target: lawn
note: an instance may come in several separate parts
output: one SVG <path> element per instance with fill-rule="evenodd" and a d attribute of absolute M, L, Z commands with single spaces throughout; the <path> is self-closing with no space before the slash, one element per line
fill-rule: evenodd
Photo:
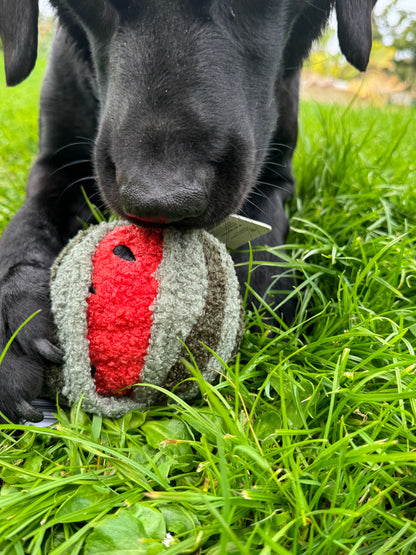
<path fill-rule="evenodd" d="M 293 326 L 272 328 L 264 323 L 268 308 L 256 315 L 247 308 L 247 329 L 240 352 L 216 387 L 200 382 L 202 399 L 191 406 L 173 397 L 167 407 L 132 413 L 117 421 L 88 415 L 76 406 L 69 411 L 59 410 L 59 424 L 49 429 L 0 425 L 0 552 L 6 554 L 120 554 L 197 553 L 209 555 L 232 553 L 339 555 L 343 553 L 369 555 L 416 553 L 416 308 L 416 111 L 398 108 L 344 107 L 303 103 L 301 110 L 300 140 L 295 162 L 298 195 L 289 207 L 292 226 L 287 251 L 274 250 L 298 276 L 299 313 Z M 23 184 L 36 148 L 36 110 L 39 82 L 45 63 L 43 57 L 32 78 L 16 90 L 0 91 L 0 223 L 3 228 L 23 198 Z M 252 332 L 253 322 L 261 326 L 261 332 Z"/>

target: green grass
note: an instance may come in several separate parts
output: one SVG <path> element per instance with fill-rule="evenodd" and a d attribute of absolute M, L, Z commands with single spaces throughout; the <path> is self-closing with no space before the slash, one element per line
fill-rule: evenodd
<path fill-rule="evenodd" d="M 38 120 L 38 108 L 40 92 L 40 82 L 46 66 L 46 60 L 44 56 L 39 58 L 35 69 L 30 78 L 17 87 L 6 89 L 3 68 L 0 72 L 0 88 L 1 92 L 0 101 L 0 229 L 4 228 L 24 199 L 24 188 L 29 170 L 37 152 Z"/>
<path fill-rule="evenodd" d="M 416 342 L 416 112 L 403 109 L 349 108 L 312 105 L 302 104 L 300 141 L 295 163 L 299 192 L 291 207 L 292 229 L 286 252 L 275 250 L 301 279 L 295 293 L 301 301 L 298 317 L 291 328 L 269 328 L 263 314 L 247 313 L 247 328 L 240 354 L 215 387 L 200 382 L 203 399 L 191 406 L 173 396 L 167 407 L 131 413 L 118 421 L 87 415 L 78 407 L 59 412 L 59 425 L 49 429 L 0 425 L 0 551 L 6 554 L 198 553 L 210 555 L 233 553 L 336 555 L 346 553 L 363 555 L 416 553 L 416 360 L 414 349 Z M 40 69 L 30 82 L 0 101 L 0 158 L 1 224 L 5 223 L 22 198 L 22 187 L 35 147 L 35 109 Z M 168 530 L 172 535 L 169 548 L 162 542 Z M 251 332 L 253 322 L 261 326 L 261 333 Z"/>

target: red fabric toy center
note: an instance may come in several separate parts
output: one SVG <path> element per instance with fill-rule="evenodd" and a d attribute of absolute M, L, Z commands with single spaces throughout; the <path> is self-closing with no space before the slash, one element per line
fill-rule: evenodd
<path fill-rule="evenodd" d="M 152 313 L 150 309 L 157 295 L 158 283 L 155 277 L 155 272 L 163 258 L 163 232 L 159 229 L 146 229 L 131 225 L 117 228 L 105 236 L 98 246 L 93 257 L 93 275 L 87 311 L 88 336 L 90 347 L 91 374 L 94 378 L 97 392 L 104 395 L 123 395 L 131 393 L 129 389 L 119 392 L 124 388 L 140 382 L 140 375 L 149 342 L 152 322 Z"/>

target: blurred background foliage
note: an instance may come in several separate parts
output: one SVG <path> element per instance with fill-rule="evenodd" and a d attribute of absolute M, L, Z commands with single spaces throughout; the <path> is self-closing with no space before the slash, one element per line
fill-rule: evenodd
<path fill-rule="evenodd" d="M 315 46 L 305 66 L 302 91 L 304 97 L 325 101 L 350 102 L 354 97 L 359 101 L 378 105 L 393 104 L 412 106 L 416 105 L 416 3 L 413 9 L 404 8 L 401 0 L 388 0 L 381 4 L 377 4 L 373 19 L 373 48 L 367 73 L 362 74 L 349 65 L 340 52 L 337 43 L 335 21 L 330 25 L 319 42 Z"/>

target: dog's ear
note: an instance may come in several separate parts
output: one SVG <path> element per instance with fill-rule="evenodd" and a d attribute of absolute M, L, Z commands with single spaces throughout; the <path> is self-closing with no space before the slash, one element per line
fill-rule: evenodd
<path fill-rule="evenodd" d="M 35 64 L 37 55 L 38 33 L 38 0 L 0 0 L 0 35 L 3 47 L 6 81 L 7 85 L 12 86 L 16 85 L 23 81 L 31 72 Z"/>
<path fill-rule="evenodd" d="M 361 71 L 365 70 L 368 64 L 371 51 L 372 41 L 372 10 L 377 0 L 336 0 L 336 12 L 338 24 L 338 37 L 341 50 L 349 62 Z"/>

